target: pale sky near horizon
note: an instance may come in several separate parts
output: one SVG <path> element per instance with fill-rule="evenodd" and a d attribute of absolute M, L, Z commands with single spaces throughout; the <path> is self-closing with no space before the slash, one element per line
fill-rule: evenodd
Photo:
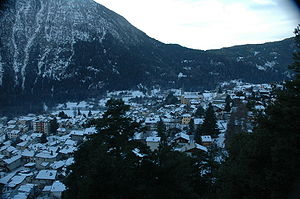
<path fill-rule="evenodd" d="M 165 43 L 175 43 L 190 48 L 206 50 L 243 44 L 260 43 L 275 41 L 294 36 L 293 31 L 300 22 L 300 13 L 296 6 L 289 0 L 94 0 L 97 2 L 123 16 L 133 25 L 144 32 L 149 36 Z"/>

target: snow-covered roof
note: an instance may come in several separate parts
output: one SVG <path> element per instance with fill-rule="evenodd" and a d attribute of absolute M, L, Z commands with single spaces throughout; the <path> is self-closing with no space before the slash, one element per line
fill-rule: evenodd
<path fill-rule="evenodd" d="M 145 119 L 145 123 L 151 124 L 155 124 L 160 121 L 160 118 L 157 117 L 153 118 L 149 118 L 149 117 Z"/>
<path fill-rule="evenodd" d="M 47 180 L 55 180 L 57 172 L 56 170 L 43 170 L 39 171 L 39 172 L 36 177 L 36 179 Z"/>
<path fill-rule="evenodd" d="M 19 130 L 11 130 L 10 133 L 13 134 L 18 134 L 22 132 Z"/>
<path fill-rule="evenodd" d="M 204 120 L 201 118 L 194 118 L 194 123 L 195 125 L 199 125 L 203 124 Z"/>
<path fill-rule="evenodd" d="M 50 192 L 52 186 L 45 186 L 42 191 L 45 192 Z"/>
<path fill-rule="evenodd" d="M 204 135 L 206 136 L 201 136 L 202 143 L 203 142 L 212 142 L 212 139 L 210 135 Z"/>
<path fill-rule="evenodd" d="M 69 158 L 65 161 L 65 165 L 68 166 L 69 166 L 74 163 L 74 158 L 72 157 L 70 158 Z"/>
<path fill-rule="evenodd" d="M 30 193 L 33 188 L 35 185 L 33 184 L 23 184 L 25 185 L 21 185 L 18 190 L 19 191 Z"/>
<path fill-rule="evenodd" d="M 57 161 L 51 164 L 50 167 L 53 169 L 58 169 L 64 166 L 65 166 L 65 161 L 61 160 L 62 161 Z"/>
<path fill-rule="evenodd" d="M 73 130 L 69 133 L 72 135 L 82 136 L 86 134 L 84 131 L 80 130 Z"/>
<path fill-rule="evenodd" d="M 55 158 L 56 158 L 58 154 L 59 153 L 52 153 L 52 154 L 48 152 L 41 152 L 35 155 L 37 156 L 35 157 L 48 159 Z"/>
<path fill-rule="evenodd" d="M 67 146 L 65 147 L 58 152 L 60 153 L 67 154 L 72 153 L 77 150 L 77 148 L 73 146 Z"/>
<path fill-rule="evenodd" d="M 70 139 L 68 139 L 67 141 L 66 139 L 65 145 L 69 145 L 74 146 L 78 143 L 77 142 Z"/>
<path fill-rule="evenodd" d="M 29 193 L 25 192 L 21 192 L 17 193 L 15 196 L 14 195 L 12 199 L 24 199 L 28 198 Z"/>
<path fill-rule="evenodd" d="M 195 143 L 195 147 L 198 149 L 202 150 L 206 152 L 208 151 L 206 147 L 199 144 Z"/>
<path fill-rule="evenodd" d="M 147 137 L 146 140 L 146 142 L 160 142 L 161 138 L 159 137 Z"/>
<path fill-rule="evenodd" d="M 3 161 L 7 164 L 10 164 L 20 159 L 21 159 L 21 155 L 18 155 L 14 156 L 8 159 L 4 159 Z"/>
<path fill-rule="evenodd" d="M 24 181 L 27 176 L 23 175 L 17 175 L 12 178 L 11 179 L 9 183 L 8 184 L 9 187 L 15 187 L 15 186 L 20 184 Z"/>
<path fill-rule="evenodd" d="M 206 147 L 196 143 L 191 143 L 191 144 L 183 146 L 180 150 L 180 151 L 185 152 L 195 149 L 198 149 L 206 152 L 208 151 Z"/>
<path fill-rule="evenodd" d="M 186 134 L 181 132 L 182 133 L 177 133 L 175 136 L 174 140 L 181 138 L 182 138 L 186 140 L 190 141 L 189 135 Z"/>
<path fill-rule="evenodd" d="M 30 162 L 26 164 L 25 163 L 24 167 L 31 167 L 35 166 L 36 163 L 32 162 Z"/>
<path fill-rule="evenodd" d="M 53 192 L 62 192 L 66 190 L 66 186 L 61 182 L 59 181 L 55 181 L 52 185 L 50 191 Z"/>
<path fill-rule="evenodd" d="M 22 147 L 26 146 L 28 142 L 29 141 L 24 141 L 19 143 L 18 142 L 17 146 Z"/>
<path fill-rule="evenodd" d="M 33 157 L 35 153 L 34 151 L 31 151 L 27 149 L 25 149 L 21 154 L 22 156 L 29 157 Z"/>

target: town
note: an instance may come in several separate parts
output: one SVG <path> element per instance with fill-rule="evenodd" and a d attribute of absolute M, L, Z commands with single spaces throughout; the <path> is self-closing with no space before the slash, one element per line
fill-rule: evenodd
<path fill-rule="evenodd" d="M 0 117 L 0 189 L 4 198 L 61 198 L 62 193 L 66 188 L 62 181 L 68 174 L 68 168 L 74 161 L 74 154 L 89 135 L 96 134 L 97 130 L 91 121 L 102 116 L 105 111 L 105 103 L 111 98 L 121 99 L 131 107 L 127 116 L 140 123 L 145 127 L 143 132 L 136 132 L 134 139 L 144 143 L 153 151 L 158 149 L 161 139 L 158 132 L 159 125 L 163 125 L 168 133 L 168 142 L 174 144 L 174 149 L 188 154 L 198 150 L 208 153 L 211 146 L 216 146 L 226 154 L 225 144 L 235 130 L 251 133 L 255 125 L 255 115 L 264 114 L 265 107 L 275 99 L 274 88 L 281 86 L 268 84 L 254 84 L 246 83 L 236 80 L 219 84 L 216 90 L 200 92 L 188 92 L 181 89 L 175 89 L 163 90 L 159 89 L 145 90 L 135 90 L 107 92 L 103 99 L 93 99 L 86 101 L 61 104 L 54 108 L 45 107 L 45 114 L 41 115 L 30 114 L 14 118 Z M 213 110 L 216 120 L 218 135 L 202 133 L 200 136 L 197 131 L 206 120 L 205 116 L 209 107 Z"/>

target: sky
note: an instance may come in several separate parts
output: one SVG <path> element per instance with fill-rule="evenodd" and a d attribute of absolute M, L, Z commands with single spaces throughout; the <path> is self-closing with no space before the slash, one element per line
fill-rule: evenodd
<path fill-rule="evenodd" d="M 300 12 L 291 0 L 94 0 L 97 2 L 123 16 L 133 25 L 144 32 L 149 36 L 165 43 L 175 43 L 186 47 L 205 50 L 244 44 L 254 44 L 280 40 L 294 36 L 293 31 L 300 22 Z"/>

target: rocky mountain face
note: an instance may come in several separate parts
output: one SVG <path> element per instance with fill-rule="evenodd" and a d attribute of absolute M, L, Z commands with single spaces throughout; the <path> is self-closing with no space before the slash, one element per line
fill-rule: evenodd
<path fill-rule="evenodd" d="M 122 89 L 127 89 L 142 85 L 145 87 L 158 86 L 167 88 L 183 86 L 187 89 L 196 89 L 200 90 L 213 87 L 219 82 L 234 79 L 241 79 L 251 82 L 262 82 L 279 81 L 291 75 L 287 72 L 287 64 L 291 62 L 291 55 L 295 47 L 292 40 L 265 44 L 272 47 L 254 46 L 244 46 L 212 51 L 193 50 L 176 45 L 167 45 L 153 39 L 134 27 L 120 15 L 91 0 L 16 0 L 7 2 L 0 16 L 0 107 L 6 107 L 18 104 L 26 105 L 46 101 L 50 102 L 93 97 L 107 90 Z"/>

